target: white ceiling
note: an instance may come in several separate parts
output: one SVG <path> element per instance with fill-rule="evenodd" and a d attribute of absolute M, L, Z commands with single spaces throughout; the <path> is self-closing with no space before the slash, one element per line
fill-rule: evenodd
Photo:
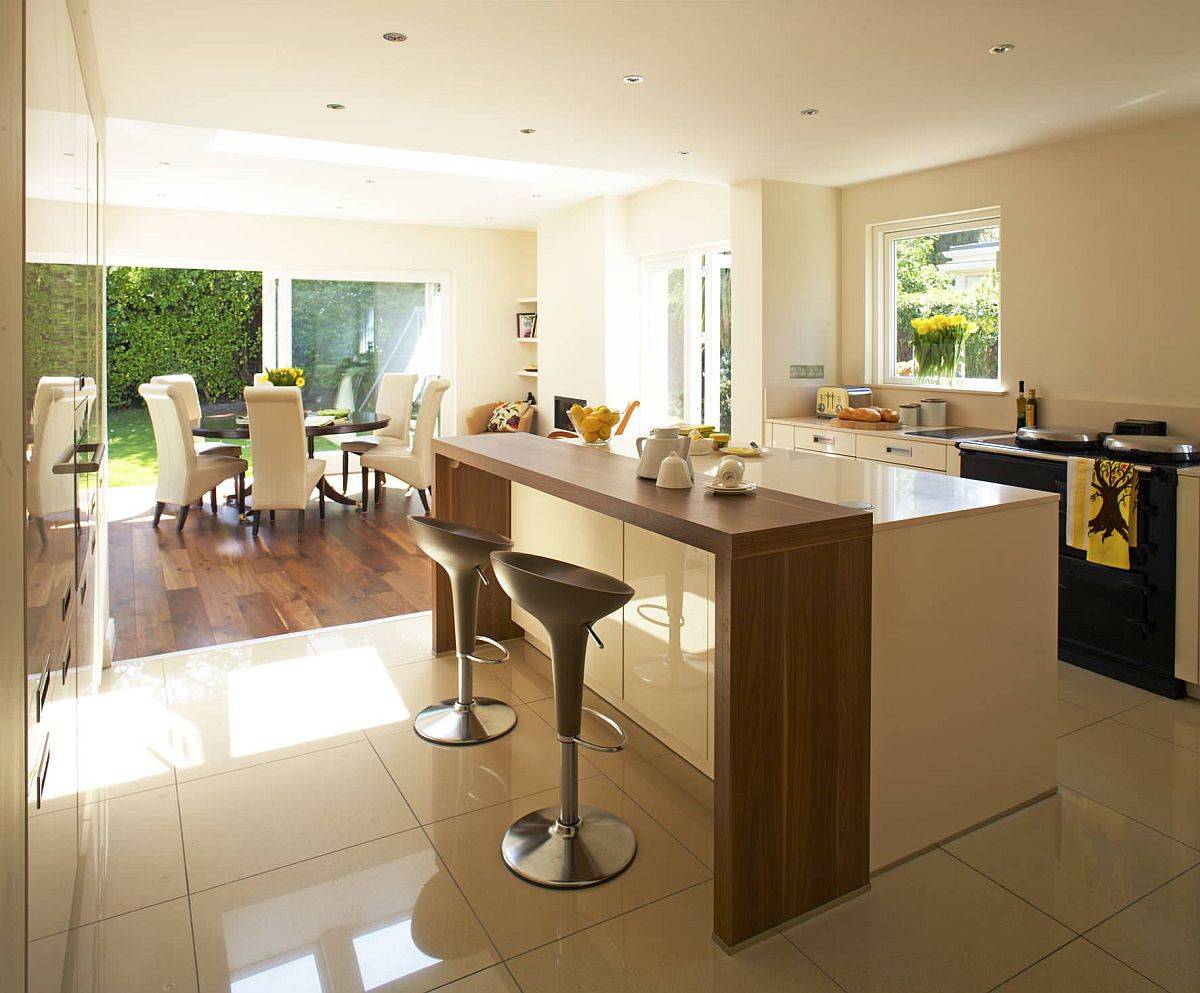
<path fill-rule="evenodd" d="M 1200 109 L 1200 4 L 1193 0 L 955 0 L 760 0 L 696 2 L 399 2 L 388 0 L 90 0 L 105 99 L 117 126 L 111 131 L 110 192 L 113 201 L 440 223 L 530 227 L 543 211 L 599 193 L 630 191 L 670 177 L 725 183 L 758 176 L 837 186 Z M 386 177 L 357 166 L 237 157 L 236 165 L 210 148 L 213 128 L 547 163 L 564 168 L 540 180 L 520 182 L 389 171 Z M 1003 41 L 1018 46 L 1006 56 L 989 55 L 987 48 Z M 380 39 L 389 29 L 410 35 L 402 45 Z M 630 71 L 647 76 L 639 87 L 619 82 Z M 799 116 L 803 107 L 821 108 L 817 117 Z"/>

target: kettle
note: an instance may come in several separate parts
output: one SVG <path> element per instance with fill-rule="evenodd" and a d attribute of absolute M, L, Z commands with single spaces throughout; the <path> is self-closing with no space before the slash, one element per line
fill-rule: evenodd
<path fill-rule="evenodd" d="M 690 437 L 681 435 L 677 427 L 653 428 L 649 437 L 644 436 L 636 438 L 636 448 L 640 459 L 636 474 L 641 478 L 657 480 L 661 463 L 669 454 L 674 453 L 685 461 L 690 477 L 694 479 L 694 471 L 690 457 Z"/>

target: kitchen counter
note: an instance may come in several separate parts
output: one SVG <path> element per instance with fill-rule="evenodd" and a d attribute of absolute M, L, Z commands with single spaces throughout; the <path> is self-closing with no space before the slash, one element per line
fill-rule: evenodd
<path fill-rule="evenodd" d="M 955 445 L 960 439 L 921 437 L 918 432 L 943 429 L 932 426 L 904 427 L 894 431 L 874 432 L 857 429 L 840 424 L 837 418 L 825 418 L 814 416 L 802 416 L 800 417 L 769 417 L 767 422 L 828 431 L 848 431 L 858 434 L 878 434 L 889 438 L 910 437 L 923 442 L 949 446 Z M 986 436 L 993 437 L 1013 434 L 1011 429 L 994 429 L 992 433 Z M 950 430 L 964 425 L 948 424 L 943 427 Z"/>
<path fill-rule="evenodd" d="M 714 495 L 701 486 L 669 491 L 636 477 L 632 438 L 616 439 L 612 450 L 509 433 L 435 440 L 434 515 L 511 535 L 518 548 L 619 576 L 636 590 L 628 606 L 596 624 L 603 645 L 589 649 L 585 682 L 595 692 L 714 780 L 714 936 L 728 950 L 868 886 L 871 874 L 1055 789 L 1057 506 L 1056 496 L 880 463 L 778 449 L 747 462 L 747 475 L 761 486 L 752 496 Z M 499 639 L 523 637 L 546 651 L 541 625 L 493 584 L 480 591 L 478 632 Z M 449 585 L 440 569 L 433 572 L 434 645 L 439 652 L 454 648 Z M 716 455 L 694 460 L 701 475 L 716 466 Z M 839 500 L 872 502 L 871 511 L 839 506 Z"/>

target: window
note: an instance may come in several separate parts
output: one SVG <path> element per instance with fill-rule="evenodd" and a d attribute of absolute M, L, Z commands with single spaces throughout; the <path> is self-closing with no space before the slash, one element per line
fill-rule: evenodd
<path fill-rule="evenodd" d="M 723 431 L 729 431 L 731 406 L 730 378 L 731 254 L 726 250 L 712 249 L 650 260 L 643 263 L 644 302 L 643 329 L 642 400 L 651 424 L 678 422 L 711 424 Z"/>
<path fill-rule="evenodd" d="M 998 390 L 1000 386 L 1000 262 L 1001 230 L 999 213 L 995 210 L 874 227 L 874 288 L 876 379 L 881 384 L 920 384 L 952 389 Z"/>

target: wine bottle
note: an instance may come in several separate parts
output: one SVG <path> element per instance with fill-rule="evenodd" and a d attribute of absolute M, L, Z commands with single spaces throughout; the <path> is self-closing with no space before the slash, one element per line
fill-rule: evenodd
<path fill-rule="evenodd" d="M 1025 380 L 1019 380 L 1019 394 L 1016 401 L 1016 408 L 1017 412 L 1016 421 L 1016 425 L 1018 430 L 1022 427 L 1026 426 L 1026 418 L 1027 400 L 1025 390 Z"/>
<path fill-rule="evenodd" d="M 1037 425 L 1037 404 L 1036 389 L 1030 388 L 1027 399 L 1026 410 L 1026 426 L 1034 429 Z"/>

